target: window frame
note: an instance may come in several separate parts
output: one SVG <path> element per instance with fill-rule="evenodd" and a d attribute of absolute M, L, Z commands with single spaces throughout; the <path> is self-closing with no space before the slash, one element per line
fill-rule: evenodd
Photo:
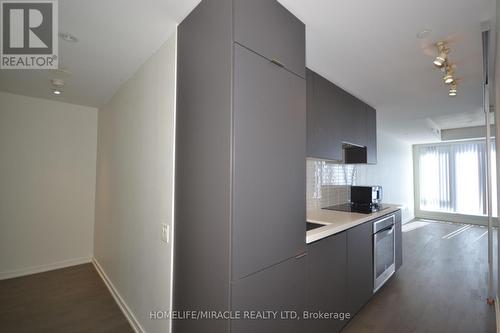
<path fill-rule="evenodd" d="M 471 143 L 476 142 L 485 143 L 485 139 L 473 139 L 471 140 L 463 140 L 440 142 L 436 143 L 416 144 L 412 146 L 413 164 L 414 198 L 414 204 L 415 218 L 438 220 L 460 223 L 476 224 L 486 226 L 488 225 L 488 215 L 473 215 L 458 213 L 422 210 L 420 207 L 420 170 L 418 149 L 421 147 L 437 146 L 444 145 L 449 145 L 454 143 L 467 142 Z M 492 217 L 494 223 L 498 224 L 498 217 Z M 495 158 L 493 155 L 491 159 Z M 495 173 L 495 170 L 491 171 Z"/>

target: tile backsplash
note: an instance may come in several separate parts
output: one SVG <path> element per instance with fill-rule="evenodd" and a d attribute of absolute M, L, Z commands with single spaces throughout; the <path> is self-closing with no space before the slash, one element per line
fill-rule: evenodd
<path fill-rule="evenodd" d="M 307 178 L 307 210 L 311 210 L 338 204 L 348 203 L 350 195 L 350 186 L 356 184 L 357 169 L 355 165 L 338 164 L 322 160 L 312 159 L 307 159 L 306 165 L 307 173 L 306 180 Z"/>

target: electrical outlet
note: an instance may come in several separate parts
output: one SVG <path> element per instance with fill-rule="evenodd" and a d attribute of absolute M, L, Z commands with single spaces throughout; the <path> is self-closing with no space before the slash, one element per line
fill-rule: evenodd
<path fill-rule="evenodd" d="M 168 243 L 169 243 L 170 237 L 170 229 L 168 224 L 162 224 L 161 227 L 161 238 L 163 242 Z"/>

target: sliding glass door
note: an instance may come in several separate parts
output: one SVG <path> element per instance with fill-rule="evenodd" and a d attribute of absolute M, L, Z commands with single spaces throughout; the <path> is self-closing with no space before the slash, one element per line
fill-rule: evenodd
<path fill-rule="evenodd" d="M 416 202 L 417 210 L 422 211 L 478 216 L 487 215 L 486 172 L 485 161 L 486 145 L 483 139 L 477 141 L 466 141 L 420 145 L 414 147 L 417 195 Z M 492 191 L 493 215 L 497 217 L 496 199 L 495 158 L 492 158 L 492 168 L 493 186 Z M 495 156 L 495 148 L 493 147 L 491 156 Z"/>

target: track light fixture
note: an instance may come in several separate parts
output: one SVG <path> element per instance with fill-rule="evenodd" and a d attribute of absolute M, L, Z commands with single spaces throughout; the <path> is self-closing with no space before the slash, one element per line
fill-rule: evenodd
<path fill-rule="evenodd" d="M 436 67 L 440 68 L 444 66 L 447 60 L 447 57 L 449 50 L 446 46 L 445 42 L 441 41 L 437 43 L 436 42 L 437 51 L 438 49 L 438 54 L 433 62 Z"/>
<path fill-rule="evenodd" d="M 457 95 L 457 85 L 458 84 L 454 83 L 450 86 L 449 92 L 449 96 L 452 96 L 453 97 Z"/>
<path fill-rule="evenodd" d="M 447 63 L 445 67 L 445 74 L 443 78 L 445 84 L 452 84 L 454 81 L 454 68 L 453 64 L 449 64 Z"/>
<path fill-rule="evenodd" d="M 457 81 L 455 77 L 455 65 L 449 60 L 448 54 L 450 51 L 445 41 L 440 41 L 435 44 L 437 51 L 437 55 L 432 63 L 444 73 L 443 80 L 446 85 L 451 85 L 449 89 L 449 96 L 457 96 Z"/>

